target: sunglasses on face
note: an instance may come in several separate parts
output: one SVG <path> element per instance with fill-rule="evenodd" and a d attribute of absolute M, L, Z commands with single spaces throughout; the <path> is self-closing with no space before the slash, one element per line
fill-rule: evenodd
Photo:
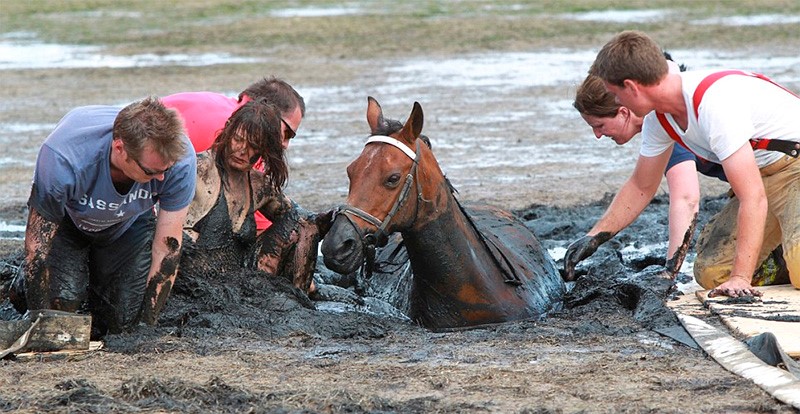
<path fill-rule="evenodd" d="M 152 170 L 143 166 L 138 159 L 134 159 L 135 162 L 140 169 L 148 176 L 157 176 L 166 173 L 171 167 L 171 166 L 163 170 Z"/>
<path fill-rule="evenodd" d="M 284 138 L 285 140 L 289 140 L 293 139 L 296 135 L 296 133 L 286 121 L 281 116 L 281 120 L 285 127 L 283 134 L 284 134 Z"/>

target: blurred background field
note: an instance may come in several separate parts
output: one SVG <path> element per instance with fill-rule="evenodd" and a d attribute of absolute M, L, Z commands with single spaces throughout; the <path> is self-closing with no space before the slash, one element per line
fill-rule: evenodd
<path fill-rule="evenodd" d="M 344 167 L 360 150 L 366 130 L 364 116 L 367 95 L 376 96 L 390 117 L 405 119 L 414 100 L 420 101 L 426 114 L 425 132 L 431 137 L 443 168 L 466 200 L 490 201 L 512 209 L 536 203 L 565 205 L 593 201 L 616 189 L 631 169 L 637 144 L 617 148 L 607 140 L 596 141 L 570 105 L 575 90 L 598 48 L 616 32 L 626 29 L 645 30 L 688 67 L 736 65 L 745 69 L 761 70 L 794 88 L 800 86 L 797 51 L 800 47 L 800 2 L 792 1 L 433 1 L 247 1 L 199 0 L 170 2 L 150 1 L 57 1 L 1 1 L 0 7 L 0 142 L 6 150 L 0 163 L 5 179 L 0 184 L 1 206 L 15 212 L 25 201 L 37 148 L 61 116 L 75 106 L 94 104 L 123 104 L 148 95 L 164 95 L 180 91 L 209 90 L 235 95 L 259 77 L 275 75 L 292 83 L 307 100 L 307 116 L 288 154 L 292 171 L 287 192 L 309 208 L 320 209 L 341 203 L 347 188 Z M 724 190 L 711 180 L 704 189 L 711 195 Z"/>

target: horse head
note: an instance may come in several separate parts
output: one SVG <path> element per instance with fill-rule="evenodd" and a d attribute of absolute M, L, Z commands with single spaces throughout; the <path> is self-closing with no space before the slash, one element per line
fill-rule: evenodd
<path fill-rule="evenodd" d="M 415 102 L 411 113 L 405 124 L 384 118 L 382 108 L 374 98 L 368 97 L 367 120 L 372 132 L 361 153 L 346 169 L 350 183 L 346 205 L 340 208 L 322 244 L 322 250 L 325 266 L 339 273 L 350 273 L 363 264 L 375 247 L 385 245 L 388 234 L 406 229 L 416 224 L 423 215 L 420 210 L 425 208 L 426 194 L 432 194 L 428 187 L 438 182 L 434 177 L 443 176 L 432 156 L 427 139 L 421 135 L 423 124 L 423 112 L 419 103 Z M 426 170 L 437 171 L 437 175 Z"/>
<path fill-rule="evenodd" d="M 556 307 L 564 291 L 564 283 L 555 268 L 555 264 L 529 229 L 509 212 L 492 206 L 464 206 L 454 197 L 453 190 L 421 133 L 423 122 L 422 109 L 418 103 L 414 104 L 411 114 L 405 124 L 385 119 L 380 105 L 370 97 L 366 116 L 372 132 L 361 153 L 346 169 L 350 182 L 347 204 L 340 208 L 322 244 L 325 266 L 339 273 L 350 273 L 366 262 L 364 268 L 369 274 L 376 247 L 384 244 L 389 234 L 400 231 L 413 273 L 413 283 L 408 300 L 408 317 L 433 330 L 454 329 L 539 316 Z"/>

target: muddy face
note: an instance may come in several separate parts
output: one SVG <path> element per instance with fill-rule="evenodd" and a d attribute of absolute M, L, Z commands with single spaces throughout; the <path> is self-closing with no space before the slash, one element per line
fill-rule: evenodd
<path fill-rule="evenodd" d="M 355 226 L 347 216 L 343 214 L 338 214 L 334 220 L 330 230 L 329 230 L 322 243 L 321 250 L 323 257 L 325 266 L 334 271 L 341 274 L 347 274 L 353 272 L 360 266 L 364 259 L 363 252 L 363 245 L 360 233 Z"/>

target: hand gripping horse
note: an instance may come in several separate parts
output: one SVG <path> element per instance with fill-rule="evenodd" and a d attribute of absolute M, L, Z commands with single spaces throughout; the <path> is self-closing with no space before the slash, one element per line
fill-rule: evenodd
<path fill-rule="evenodd" d="M 454 190 L 442 172 L 421 130 L 423 125 L 423 111 L 416 101 L 406 123 L 385 119 L 378 101 L 369 96 L 367 117 L 372 133 L 360 155 L 347 168 L 350 184 L 346 205 L 340 208 L 321 246 L 325 266 L 345 275 L 358 269 L 376 246 L 383 246 L 392 232 L 401 231 L 413 272 L 409 317 L 430 330 L 443 331 L 538 317 L 560 306 L 565 287 L 553 261 L 532 233 L 508 212 L 489 206 L 473 207 L 468 214 L 454 196 Z"/>

